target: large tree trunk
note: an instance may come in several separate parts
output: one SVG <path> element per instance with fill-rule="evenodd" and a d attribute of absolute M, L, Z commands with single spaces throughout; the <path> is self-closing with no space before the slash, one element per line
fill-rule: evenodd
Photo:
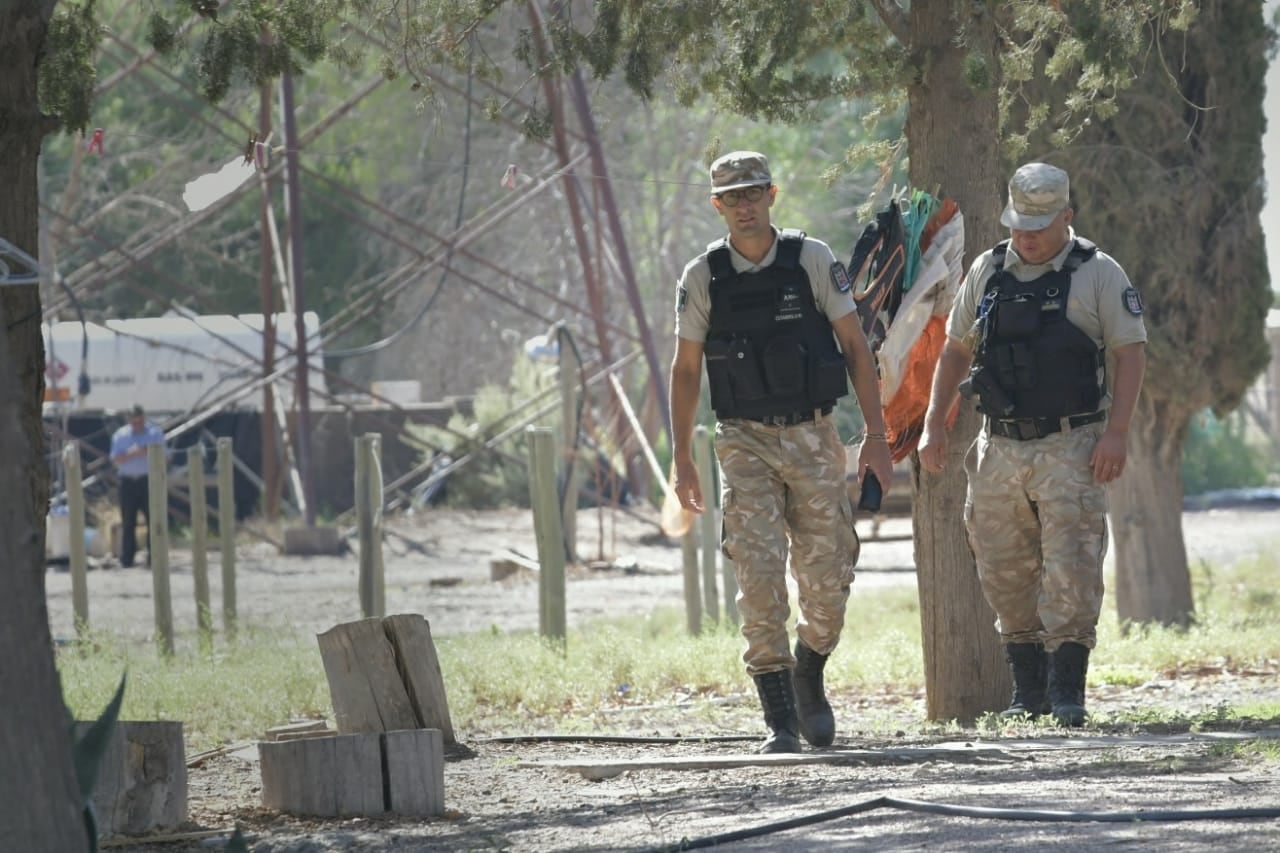
<path fill-rule="evenodd" d="M 0 649 L 4 650 L 0 679 L 0 850 L 72 851 L 88 849 L 71 756 L 70 719 L 63 703 L 48 622 L 45 593 L 44 517 L 49 493 L 40 414 L 43 389 L 43 348 L 39 294 L 36 285 L 0 287 L 0 481 L 5 488 L 0 500 L 0 539 L 5 559 L 0 565 L 4 594 L 0 596 Z M 36 255 L 38 198 L 36 166 L 45 125 L 37 109 L 36 68 L 54 0 L 22 0 L 0 6 L 0 173 L 0 236 L 32 255 Z"/>
<path fill-rule="evenodd" d="M 1128 458 L 1123 476 L 1112 487 L 1108 496 L 1112 535 L 1116 550 L 1116 608 L 1121 625 L 1151 622 L 1186 627 L 1194 615 L 1185 544 L 1181 523 L 1183 490 L 1181 471 L 1182 444 L 1192 412 L 1184 407 L 1162 406 L 1145 391 L 1132 422 Z"/>
<path fill-rule="evenodd" d="M 1004 182 L 998 157 L 997 90 L 999 77 L 994 23 L 985 4 L 955 4 L 945 0 L 922 0 L 911 5 L 911 52 L 919 75 L 909 88 L 908 138 L 911 184 L 928 191 L 937 189 L 956 200 L 964 216 L 967 262 L 999 240 L 998 218 Z M 966 483 L 962 459 L 977 430 L 979 418 L 967 404 L 949 437 L 949 454 L 943 474 L 924 474 L 915 460 L 913 520 L 921 612 L 928 713 L 929 720 L 969 720 L 1007 705 L 1011 680 L 994 625 L 994 615 L 982 595 L 962 521 Z M 987 81 L 980 86 L 970 85 L 966 72 L 985 62 Z"/>

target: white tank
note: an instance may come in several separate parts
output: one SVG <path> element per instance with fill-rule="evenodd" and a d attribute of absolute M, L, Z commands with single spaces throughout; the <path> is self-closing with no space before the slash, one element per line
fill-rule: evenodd
<path fill-rule="evenodd" d="M 262 314 L 171 316 L 107 321 L 105 325 L 62 322 L 44 326 L 46 365 L 46 411 L 122 411 L 140 403 L 149 414 L 174 414 L 194 412 L 216 404 L 221 408 L 258 411 L 262 404 L 262 389 L 243 390 L 250 380 L 262 376 L 263 320 Z M 317 315 L 308 311 L 304 316 L 308 347 L 310 399 L 320 405 L 328 399 Z M 294 318 L 290 313 L 276 315 L 276 370 L 294 361 L 290 353 L 296 340 Z M 275 381 L 276 391 L 286 409 L 292 405 L 294 380 L 292 370 Z M 89 393 L 81 399 L 78 388 L 86 334 Z"/>

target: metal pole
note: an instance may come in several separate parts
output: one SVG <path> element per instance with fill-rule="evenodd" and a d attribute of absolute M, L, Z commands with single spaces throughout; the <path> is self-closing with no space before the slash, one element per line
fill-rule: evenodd
<path fill-rule="evenodd" d="M 308 348 L 305 321 L 306 306 L 303 272 L 303 224 L 300 200 L 298 135 L 297 130 L 292 76 L 287 70 L 281 77 L 281 102 L 285 147 L 286 200 L 289 237 L 289 255 L 293 297 L 297 358 L 295 403 L 297 407 L 295 454 L 302 484 L 301 500 L 305 526 L 315 527 L 314 491 L 311 461 Z"/>

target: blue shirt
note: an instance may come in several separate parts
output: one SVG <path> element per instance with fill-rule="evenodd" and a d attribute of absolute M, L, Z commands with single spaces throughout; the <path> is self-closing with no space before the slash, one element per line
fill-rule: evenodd
<path fill-rule="evenodd" d="M 163 431 L 153 423 L 147 422 L 141 432 L 134 432 L 132 425 L 127 423 L 116 431 L 112 436 L 110 454 L 112 459 L 137 447 L 144 447 L 154 444 L 164 444 L 165 438 Z M 127 477 L 140 477 L 148 475 L 148 459 L 145 453 L 116 464 L 118 474 Z"/>

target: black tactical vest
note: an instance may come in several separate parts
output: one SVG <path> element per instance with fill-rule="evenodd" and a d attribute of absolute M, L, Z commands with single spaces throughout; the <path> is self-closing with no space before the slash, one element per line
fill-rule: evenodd
<path fill-rule="evenodd" d="M 1052 270 L 1031 281 L 1021 282 L 1003 268 L 1008 241 L 1000 243 L 993 252 L 994 270 L 986 285 L 981 309 L 986 308 L 984 342 L 975 360 L 977 368 L 986 371 L 1013 404 L 1012 411 L 998 415 L 1005 419 L 1036 418 L 1058 418 L 1096 412 L 1103 394 L 1105 354 L 1092 338 L 1065 318 L 1073 271 L 1096 256 L 1097 247 L 1092 242 L 1078 237 L 1060 270 Z"/>
<path fill-rule="evenodd" d="M 790 229 L 780 233 L 774 262 L 758 272 L 740 273 L 734 271 L 726 239 L 710 244 L 707 257 L 711 272 L 710 293 L 710 323 L 705 348 L 712 407 L 718 418 L 753 418 L 789 414 L 831 405 L 848 392 L 847 372 L 843 355 L 838 350 L 830 322 L 816 307 L 810 282 L 799 261 L 805 233 Z"/>

